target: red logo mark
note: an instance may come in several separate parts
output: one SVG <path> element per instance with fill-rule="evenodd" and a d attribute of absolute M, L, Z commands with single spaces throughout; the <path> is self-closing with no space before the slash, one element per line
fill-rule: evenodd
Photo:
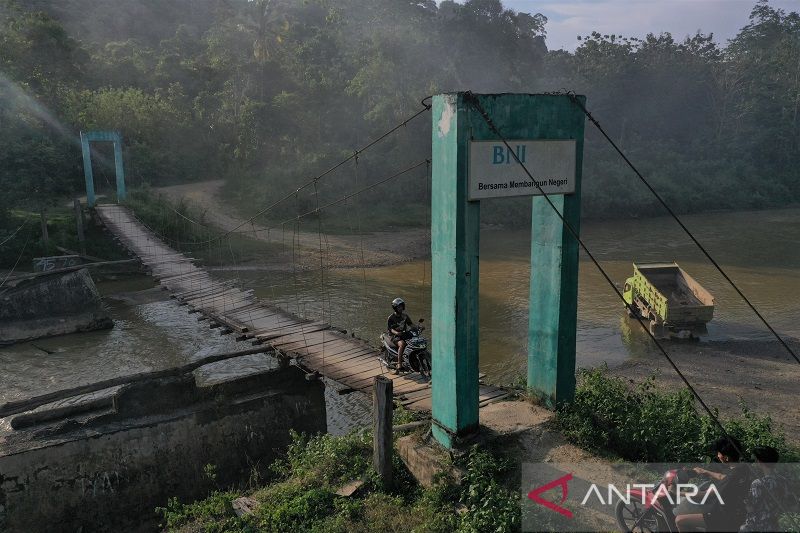
<path fill-rule="evenodd" d="M 549 509 L 569 518 L 574 517 L 571 511 L 540 497 L 540 494 L 560 485 L 562 489 L 561 505 L 565 502 L 568 494 L 568 483 L 573 477 L 570 472 L 564 476 L 535 489 L 528 493 L 528 498 L 544 506 Z"/>

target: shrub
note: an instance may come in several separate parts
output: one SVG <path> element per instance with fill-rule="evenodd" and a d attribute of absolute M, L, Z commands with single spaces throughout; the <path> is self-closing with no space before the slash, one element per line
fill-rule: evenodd
<path fill-rule="evenodd" d="M 286 477 L 293 477 L 301 481 L 310 480 L 326 486 L 337 485 L 359 478 L 371 469 L 371 441 L 369 436 L 359 433 L 352 433 L 346 436 L 336 437 L 329 434 L 307 437 L 292 431 L 292 442 L 287 449 L 286 460 L 277 462 L 274 467 L 276 472 Z"/>
<path fill-rule="evenodd" d="M 162 527 L 169 531 L 179 530 L 188 524 L 192 524 L 191 531 L 205 531 L 209 533 L 240 531 L 245 531 L 246 523 L 235 515 L 232 506 L 232 501 L 238 497 L 238 493 L 230 492 L 221 492 L 215 491 L 208 498 L 187 504 L 180 503 L 177 498 L 170 498 L 165 508 L 156 508 L 156 512 L 163 517 Z"/>
<path fill-rule="evenodd" d="M 697 462 L 707 460 L 713 441 L 723 433 L 710 416 L 698 414 L 692 393 L 687 389 L 665 391 L 657 388 L 652 377 L 633 387 L 623 379 L 608 375 L 604 368 L 580 371 L 574 402 L 560 407 L 556 422 L 566 437 L 579 446 L 601 453 L 611 453 L 632 461 L 663 462 Z M 768 444 L 778 448 L 785 460 L 797 460 L 798 450 L 788 445 L 783 434 L 774 430 L 772 420 L 767 416 L 758 416 L 742 405 L 742 416 L 723 421 L 727 433 L 742 440 L 745 453 L 754 446 Z"/>

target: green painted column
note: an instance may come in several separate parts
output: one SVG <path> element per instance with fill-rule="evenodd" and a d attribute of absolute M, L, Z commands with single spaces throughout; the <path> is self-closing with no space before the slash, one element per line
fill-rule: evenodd
<path fill-rule="evenodd" d="M 480 203 L 467 201 L 467 169 L 469 130 L 468 122 L 471 112 L 465 104 L 462 94 L 436 95 L 432 101 L 433 130 L 432 135 L 432 223 L 431 233 L 432 259 L 432 360 L 433 374 L 432 393 L 433 435 L 443 446 L 452 447 L 457 439 L 478 429 L 478 268 Z"/>
<path fill-rule="evenodd" d="M 126 198 L 126 191 L 124 170 L 122 152 L 122 141 L 120 133 L 116 133 L 116 137 L 113 142 L 115 159 L 115 168 L 117 192 L 117 201 L 122 203 Z"/>
<path fill-rule="evenodd" d="M 94 207 L 96 201 L 93 180 L 93 175 L 91 163 L 91 156 L 89 140 L 88 136 L 81 132 L 80 136 L 81 140 L 82 153 L 86 187 L 87 201 L 87 206 L 90 208 Z"/>
<path fill-rule="evenodd" d="M 575 390 L 575 375 L 579 244 L 544 197 L 539 196 L 532 199 L 532 226 L 528 361 L 528 388 L 551 408 L 559 403 L 571 401 Z M 550 139 L 576 139 L 575 190 L 573 194 L 548 196 L 553 204 L 575 230 L 580 232 L 580 202 L 584 125 L 584 113 L 566 96 L 556 96 L 560 99 L 552 109 L 553 113 L 540 120 L 540 135 Z M 584 103 L 586 97 L 579 97 Z"/>
<path fill-rule="evenodd" d="M 478 201 L 469 201 L 468 179 L 470 142 L 500 140 L 474 106 L 477 101 L 508 141 L 576 140 L 576 191 L 568 196 L 551 196 L 557 205 L 563 205 L 570 217 L 579 216 L 580 174 L 584 121 L 579 108 L 567 96 L 512 94 L 490 95 L 468 95 L 462 92 L 436 95 L 432 100 L 432 341 L 433 373 L 432 395 L 433 435 L 443 445 L 451 447 L 462 437 L 478 430 L 479 376 L 478 330 L 479 226 L 480 206 Z M 547 396 L 565 398 L 574 388 L 574 351 L 577 278 L 577 251 L 561 231 L 561 221 L 543 212 L 539 199 L 534 201 L 534 234 L 530 340 L 529 386 Z M 498 144 L 489 146 L 489 152 L 499 161 L 511 168 L 508 153 Z M 524 162 L 538 179 L 536 157 L 530 157 Z M 567 366 L 573 370 L 567 379 Z"/>

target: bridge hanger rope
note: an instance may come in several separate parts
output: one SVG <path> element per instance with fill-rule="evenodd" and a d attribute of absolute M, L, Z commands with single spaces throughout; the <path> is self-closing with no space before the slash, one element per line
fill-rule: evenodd
<path fill-rule="evenodd" d="M 367 302 L 367 281 L 366 266 L 364 250 L 364 235 L 362 229 L 360 208 L 354 201 L 356 220 L 356 227 L 359 237 L 359 256 L 362 278 L 362 292 L 361 297 L 364 304 Z M 359 185 L 359 161 L 357 156 L 354 160 L 354 181 L 357 188 Z M 348 222 L 350 219 L 350 210 L 347 210 L 348 216 Z M 345 209 L 347 209 L 347 201 L 345 201 Z M 353 233 L 352 226 L 351 228 L 351 234 Z"/>
<path fill-rule="evenodd" d="M 427 207 L 426 212 L 427 242 L 431 243 L 432 211 L 432 170 L 431 163 L 429 160 L 426 165 L 426 174 L 425 172 L 427 198 L 426 205 Z M 421 261 L 422 265 L 421 297 L 420 302 L 424 301 L 427 272 L 430 261 L 425 261 Z"/>
<path fill-rule="evenodd" d="M 319 296 L 320 302 L 320 314 L 323 322 L 325 320 L 325 298 L 326 294 L 325 273 L 325 266 L 323 250 L 323 237 L 322 216 L 320 212 L 319 198 L 317 180 L 315 180 L 313 185 L 316 208 L 318 227 L 319 253 L 320 271 L 320 292 Z M 326 350 L 325 335 L 324 329 L 322 332 L 322 368 L 324 374 L 325 368 L 325 354 Z"/>
<path fill-rule="evenodd" d="M 538 191 L 579 244 L 626 307 L 630 308 L 616 285 L 589 250 L 573 226 L 568 222 L 534 178 L 526 166 L 520 159 L 483 108 L 479 101 L 470 91 L 465 94 L 465 99 L 471 103 L 481 115 L 488 125 L 503 143 L 516 162 L 520 166 L 536 187 Z M 663 346 L 651 332 L 643 320 L 637 313 L 633 313 L 639 324 L 655 344 L 676 373 L 684 383 L 728 441 L 736 450 L 742 458 L 745 457 L 743 450 L 731 436 L 714 412 L 712 411 L 666 351 Z M 783 504 L 774 494 L 770 493 L 773 500 L 784 514 L 788 511 Z"/>
<path fill-rule="evenodd" d="M 295 298 L 298 316 L 308 320 L 308 319 L 305 313 L 301 311 L 300 299 L 297 278 L 297 271 L 296 266 L 297 260 L 296 249 L 300 247 L 300 218 L 298 217 L 295 221 L 292 248 L 292 266 L 293 284 L 295 292 Z M 309 347 L 305 329 L 301 326 L 301 333 L 306 351 L 308 354 L 308 347 Z M 295 199 L 296 209 L 299 210 L 299 195 L 295 193 Z M 305 311 L 305 305 L 302 310 Z M 324 321 L 324 317 L 323 315 L 322 321 Z"/>
<path fill-rule="evenodd" d="M 325 177 L 350 161 L 356 159 L 361 154 L 370 149 L 420 116 L 431 109 L 431 106 L 423 100 L 421 104 L 423 108 L 395 125 L 384 133 L 370 141 L 361 148 L 356 150 L 350 155 L 316 176 L 310 179 L 297 188 L 256 213 L 243 221 L 232 229 L 226 231 L 214 239 L 221 239 L 235 232 L 242 227 L 264 214 L 303 190 L 315 184 Z M 203 241 L 189 242 L 182 244 L 205 244 L 204 240 Z M 196 221 L 192 221 L 197 224 L 202 224 Z"/>
<path fill-rule="evenodd" d="M 609 143 L 641 181 L 705 256 L 761 321 L 771 333 L 794 359 L 799 364 L 800 358 L 776 331 L 763 316 L 718 263 L 659 194 L 618 146 L 610 137 L 599 123 L 572 91 L 563 91 L 559 93 L 550 93 L 568 96 L 574 104 L 580 108 L 589 120 Z"/>
<path fill-rule="evenodd" d="M 34 229 L 30 228 L 28 232 L 25 242 L 22 249 L 15 262 L 12 268 L 6 275 L 0 283 L 0 288 L 2 288 L 14 272 L 16 269 L 27 247 Z M 17 232 L 18 230 L 22 228 L 18 228 Z M 7 239 L 5 242 L 10 239 Z"/>
<path fill-rule="evenodd" d="M 490 128 L 504 144 L 517 163 L 531 180 L 538 191 L 561 221 L 563 225 L 573 236 L 612 289 L 626 307 L 630 308 L 616 285 L 580 237 L 576 229 L 570 224 L 553 203 L 549 196 L 533 177 L 525 164 L 521 161 L 473 93 L 467 92 L 464 99 L 473 106 Z M 722 432 L 724 436 L 730 439 L 730 435 L 714 412 L 706 403 L 689 381 L 655 336 L 651 332 L 641 317 L 634 313 L 633 315 L 683 382 L 698 401 L 704 410 Z"/>
<path fill-rule="evenodd" d="M 261 231 L 273 229 L 290 221 L 319 213 L 324 210 L 335 205 L 345 202 L 351 198 L 384 184 L 422 166 L 430 163 L 430 160 L 424 159 L 405 168 L 381 180 L 340 198 L 323 205 L 304 213 L 289 218 L 273 226 L 269 226 Z"/>

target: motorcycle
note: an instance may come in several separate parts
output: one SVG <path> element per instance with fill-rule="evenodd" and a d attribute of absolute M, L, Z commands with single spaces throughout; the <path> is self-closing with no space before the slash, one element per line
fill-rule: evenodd
<path fill-rule="evenodd" d="M 686 483 L 692 475 L 686 469 L 674 469 L 666 472 L 658 484 L 652 489 L 631 489 L 629 503 L 621 499 L 615 506 L 615 518 L 622 531 L 629 533 L 640 533 L 673 532 L 677 531 L 674 512 L 677 507 L 674 503 L 678 484 Z M 698 489 L 705 490 L 707 482 L 700 485 Z"/>
<path fill-rule="evenodd" d="M 403 353 L 400 372 L 417 372 L 426 377 L 430 377 L 431 373 L 431 355 L 427 348 L 428 346 L 428 340 L 420 334 L 425 329 L 422 325 L 425 319 L 420 319 L 418 325 L 410 328 L 411 338 L 406 341 L 406 346 Z M 393 342 L 391 333 L 385 332 L 380 335 L 381 349 L 379 357 L 380 363 L 388 369 L 395 369 L 397 365 L 397 345 Z"/>

